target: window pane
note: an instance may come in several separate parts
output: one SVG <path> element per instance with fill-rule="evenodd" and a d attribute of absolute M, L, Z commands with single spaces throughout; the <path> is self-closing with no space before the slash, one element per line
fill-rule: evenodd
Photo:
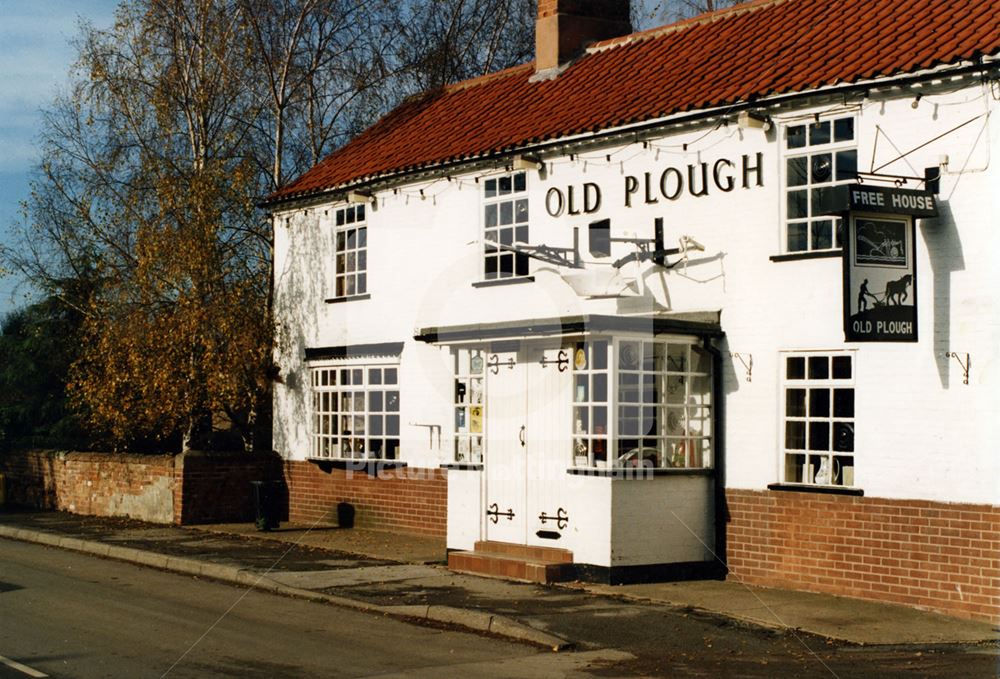
<path fill-rule="evenodd" d="M 834 434 L 833 449 L 837 452 L 854 452 L 854 431 L 852 423 L 840 422 L 834 423 Z"/>
<path fill-rule="evenodd" d="M 786 416 L 791 417 L 806 417 L 806 389 L 786 389 Z"/>
<path fill-rule="evenodd" d="M 500 204 L 500 225 L 509 225 L 513 223 L 513 204 L 510 202 L 505 202 Z"/>
<path fill-rule="evenodd" d="M 836 181 L 848 181 L 856 179 L 857 173 L 857 150 L 841 151 L 836 154 Z"/>
<path fill-rule="evenodd" d="M 382 412 L 384 403 L 383 394 L 381 391 L 372 391 L 369 396 L 369 410 L 373 412 Z"/>
<path fill-rule="evenodd" d="M 822 421 L 820 422 L 809 422 L 808 430 L 809 432 L 809 450 L 819 450 L 821 451 L 830 450 L 830 443 L 829 439 L 830 433 L 830 422 Z"/>
<path fill-rule="evenodd" d="M 805 379 L 805 357 L 788 357 L 786 360 L 786 379 Z"/>
<path fill-rule="evenodd" d="M 849 141 L 854 139 L 854 118 L 843 118 L 835 121 L 834 124 L 834 140 L 838 142 L 845 141 Z"/>
<path fill-rule="evenodd" d="M 513 275 L 514 269 L 513 267 L 514 263 L 514 258 L 512 253 L 505 253 L 500 255 L 499 256 L 499 269 L 501 277 L 509 277 Z"/>
<path fill-rule="evenodd" d="M 833 379 L 850 379 L 852 375 L 851 358 L 850 356 L 835 356 L 832 358 L 833 368 Z"/>
<path fill-rule="evenodd" d="M 802 421 L 787 421 L 785 429 L 785 449 L 800 450 L 805 449 L 805 438 L 806 424 Z"/>
<path fill-rule="evenodd" d="M 801 125 L 796 126 L 787 127 L 786 136 L 787 148 L 791 149 L 804 147 L 806 143 L 805 127 Z"/>
<path fill-rule="evenodd" d="M 822 183 L 830 181 L 832 176 L 832 155 L 828 153 L 813 155 L 810 159 L 810 168 L 811 172 L 810 176 L 812 183 Z"/>
<path fill-rule="evenodd" d="M 593 375 L 593 400 L 596 402 L 607 402 L 607 383 L 608 378 L 606 374 L 599 373 Z"/>
<path fill-rule="evenodd" d="M 514 191 L 519 192 L 525 191 L 526 187 L 526 175 L 522 172 L 514 175 Z"/>
<path fill-rule="evenodd" d="M 385 394 L 386 405 L 385 410 L 388 412 L 398 412 L 399 408 L 399 391 L 387 391 Z"/>
<path fill-rule="evenodd" d="M 528 221 L 528 200 L 523 199 L 517 201 L 515 205 L 515 221 L 518 223 L 523 223 Z"/>
<path fill-rule="evenodd" d="M 835 389 L 834 393 L 833 416 L 841 418 L 853 418 L 855 413 L 854 404 L 854 389 Z"/>
<path fill-rule="evenodd" d="M 497 184 L 496 179 L 490 179 L 485 181 L 485 198 L 492 198 L 496 196 L 497 190 Z"/>
<path fill-rule="evenodd" d="M 370 415 L 368 419 L 368 434 L 375 436 L 380 436 L 383 432 L 383 417 L 379 415 Z"/>
<path fill-rule="evenodd" d="M 512 185 L 512 181 L 510 176 L 504 176 L 499 178 L 498 183 L 498 195 L 502 196 L 507 195 L 511 192 Z"/>
<path fill-rule="evenodd" d="M 485 226 L 489 228 L 497 226 L 498 222 L 498 209 L 496 204 L 486 205 L 485 212 Z"/>
<path fill-rule="evenodd" d="M 830 413 L 830 393 L 828 389 L 809 389 L 809 415 L 811 418 L 822 417 L 829 417 Z"/>
<path fill-rule="evenodd" d="M 819 357 L 809 357 L 808 363 L 809 369 L 809 379 L 813 380 L 820 379 L 824 380 L 829 378 L 829 359 L 825 356 L 821 356 Z"/>
<path fill-rule="evenodd" d="M 804 222 L 788 223 L 787 248 L 789 252 L 796 252 L 808 250 L 808 223 Z"/>
<path fill-rule="evenodd" d="M 626 370 L 634 370 L 638 369 L 640 356 L 640 350 L 638 342 L 622 342 L 619 347 L 619 368 Z"/>
<path fill-rule="evenodd" d="M 832 226 L 832 221 L 826 220 L 812 222 L 810 227 L 812 240 L 812 249 L 829 249 L 833 247 Z"/>
<path fill-rule="evenodd" d="M 807 169 L 808 163 L 807 157 L 800 157 L 798 158 L 790 158 L 787 162 L 787 182 L 788 186 L 798 186 L 806 184 L 808 179 Z"/>
<path fill-rule="evenodd" d="M 799 190 L 797 191 L 789 191 L 787 195 L 787 217 L 790 219 L 798 219 L 808 217 L 808 192 L 805 190 Z"/>
<path fill-rule="evenodd" d="M 608 364 L 607 357 L 608 349 L 608 345 L 607 341 L 597 341 L 592 344 L 592 361 L 594 370 L 607 370 Z"/>
<path fill-rule="evenodd" d="M 387 435 L 394 436 L 399 436 L 399 415 L 388 415 L 385 419 L 385 428 Z"/>
<path fill-rule="evenodd" d="M 814 123 L 809 126 L 809 144 L 814 145 L 825 144 L 831 142 L 831 126 L 829 121 Z"/>

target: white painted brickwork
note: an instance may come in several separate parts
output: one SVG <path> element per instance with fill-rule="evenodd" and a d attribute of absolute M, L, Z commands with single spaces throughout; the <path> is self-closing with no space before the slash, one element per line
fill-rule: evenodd
<path fill-rule="evenodd" d="M 876 166 L 986 112 L 992 112 L 882 170 L 916 177 L 948 155 L 940 191 L 941 218 L 917 222 L 917 257 L 920 340 L 915 344 L 845 344 L 842 330 L 841 261 L 838 257 L 776 262 L 769 258 L 781 254 L 782 185 L 781 124 L 839 107 L 837 102 L 774 114 L 777 130 L 704 127 L 663 137 L 655 143 L 677 147 L 657 152 L 638 143 L 583 153 L 591 162 L 554 156 L 543 175 L 528 171 L 531 242 L 566 247 L 572 245 L 572 226 L 581 226 L 581 248 L 587 261 L 586 223 L 610 216 L 613 235 L 652 238 L 654 217 L 665 218 L 667 247 L 686 234 L 706 246 L 703 253 L 692 253 L 690 265 L 662 274 L 646 264 L 642 277 L 656 301 L 673 312 L 721 310 L 725 418 L 726 484 L 732 488 L 761 489 L 781 479 L 780 351 L 794 350 L 856 350 L 856 484 L 867 496 L 1000 505 L 998 350 L 1000 346 L 1000 196 L 998 104 L 984 87 L 973 85 L 958 91 L 926 94 L 915 110 L 912 96 L 857 102 L 858 167 L 868 171 L 874 153 Z M 275 393 L 275 449 L 290 459 L 304 459 L 310 451 L 308 378 L 304 348 L 401 341 L 402 458 L 413 467 L 433 467 L 452 461 L 452 372 L 448 350 L 413 341 L 414 329 L 622 311 L 615 299 L 580 299 L 549 265 L 532 261 L 533 283 L 482 288 L 471 286 L 481 278 L 481 186 L 472 173 L 430 185 L 425 182 L 377 193 L 368 214 L 368 300 L 324 304 L 333 294 L 332 203 L 276 214 L 276 309 L 279 326 L 279 359 L 284 380 Z M 721 158 L 733 160 L 736 189 L 726 193 L 711 185 L 709 195 L 643 205 L 640 191 L 625 208 L 625 175 L 659 177 L 664 169 L 705 161 L 711 165 Z M 623 501 L 616 484 L 613 500 L 609 480 L 588 479 L 603 490 L 575 510 L 608 517 L 614 502 L 616 526 L 608 528 L 609 541 L 636 539 L 631 530 L 650 506 L 636 506 L 639 496 Z M 548 189 L 581 187 L 589 181 L 603 187 L 602 206 L 594 215 L 550 217 L 544 209 Z M 740 162 L 745 155 L 753 165 L 759 152 L 764 186 L 741 187 Z M 449 483 L 449 498 L 478 505 L 478 492 L 459 475 Z M 964 386 L 959 362 L 944 355 L 954 351 L 973 359 L 969 384 Z M 475 537 L 468 528 L 454 528 L 454 546 L 467 547 Z M 730 352 L 753 356 L 752 381 Z M 615 559 L 606 549 L 583 562 L 609 566 Z M 441 424 L 441 447 L 426 429 L 409 423 Z M 649 298 L 628 311 L 653 311 Z M 614 257 L 630 253 L 630 245 L 615 244 Z M 585 544 L 559 545 L 586 552 Z M 425 186 L 425 200 L 414 194 Z M 463 510 L 449 507 L 450 518 Z"/>

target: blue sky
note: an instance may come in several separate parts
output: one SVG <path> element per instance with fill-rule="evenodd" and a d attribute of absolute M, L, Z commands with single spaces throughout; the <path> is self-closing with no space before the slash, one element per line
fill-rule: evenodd
<path fill-rule="evenodd" d="M 30 172 L 38 160 L 36 142 L 42 110 L 66 82 L 74 57 L 74 50 L 70 42 L 76 36 L 79 19 L 84 19 L 98 26 L 110 26 L 117 0 L 0 0 L 0 132 L 0 240 L 6 243 L 10 238 L 9 226 L 20 214 L 19 203 L 27 197 Z M 24 305 L 27 290 L 13 291 L 17 282 L 9 277 L 0 277 L 0 317 L 12 308 Z"/>

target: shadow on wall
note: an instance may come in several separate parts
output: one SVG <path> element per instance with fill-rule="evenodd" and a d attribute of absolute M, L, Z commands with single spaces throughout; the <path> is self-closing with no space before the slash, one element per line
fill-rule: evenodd
<path fill-rule="evenodd" d="M 326 315 L 328 306 L 324 300 L 333 296 L 330 253 L 334 253 L 332 229 L 326 234 L 320 228 L 320 210 L 311 209 L 290 218 L 287 227 L 289 248 L 283 261 L 275 263 L 275 333 L 281 384 L 276 385 L 275 394 L 281 391 L 286 398 L 282 404 L 275 403 L 273 435 L 273 448 L 283 457 L 290 455 L 295 440 L 307 441 L 306 425 L 310 416 L 307 385 L 308 378 L 304 366 L 304 351 L 312 339 L 319 336 L 320 319 Z M 300 428 L 296 436 L 290 436 L 291 428 Z"/>
<path fill-rule="evenodd" d="M 932 343 L 935 361 L 942 387 L 949 388 L 953 360 L 946 355 L 954 350 L 951 343 L 951 295 L 952 273 L 965 270 L 965 264 L 960 235 L 956 226 L 950 206 L 947 201 L 938 201 L 939 215 L 936 219 L 925 219 L 920 221 L 920 229 L 925 241 L 930 262 L 932 281 L 933 334 Z M 930 308 L 927 304 L 922 303 L 924 309 Z"/>

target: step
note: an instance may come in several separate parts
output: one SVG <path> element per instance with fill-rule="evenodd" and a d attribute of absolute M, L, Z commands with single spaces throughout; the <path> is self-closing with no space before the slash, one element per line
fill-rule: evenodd
<path fill-rule="evenodd" d="M 566 581 L 572 579 L 576 575 L 572 562 L 536 560 L 501 554 L 472 551 L 451 552 L 448 557 L 448 569 L 457 572 L 525 581 L 543 584 Z"/>
<path fill-rule="evenodd" d="M 573 555 L 571 551 L 559 548 L 539 546 L 532 546 L 521 544 L 492 541 L 477 541 L 474 546 L 474 552 L 515 557 L 527 560 L 560 563 L 573 563 Z"/>

